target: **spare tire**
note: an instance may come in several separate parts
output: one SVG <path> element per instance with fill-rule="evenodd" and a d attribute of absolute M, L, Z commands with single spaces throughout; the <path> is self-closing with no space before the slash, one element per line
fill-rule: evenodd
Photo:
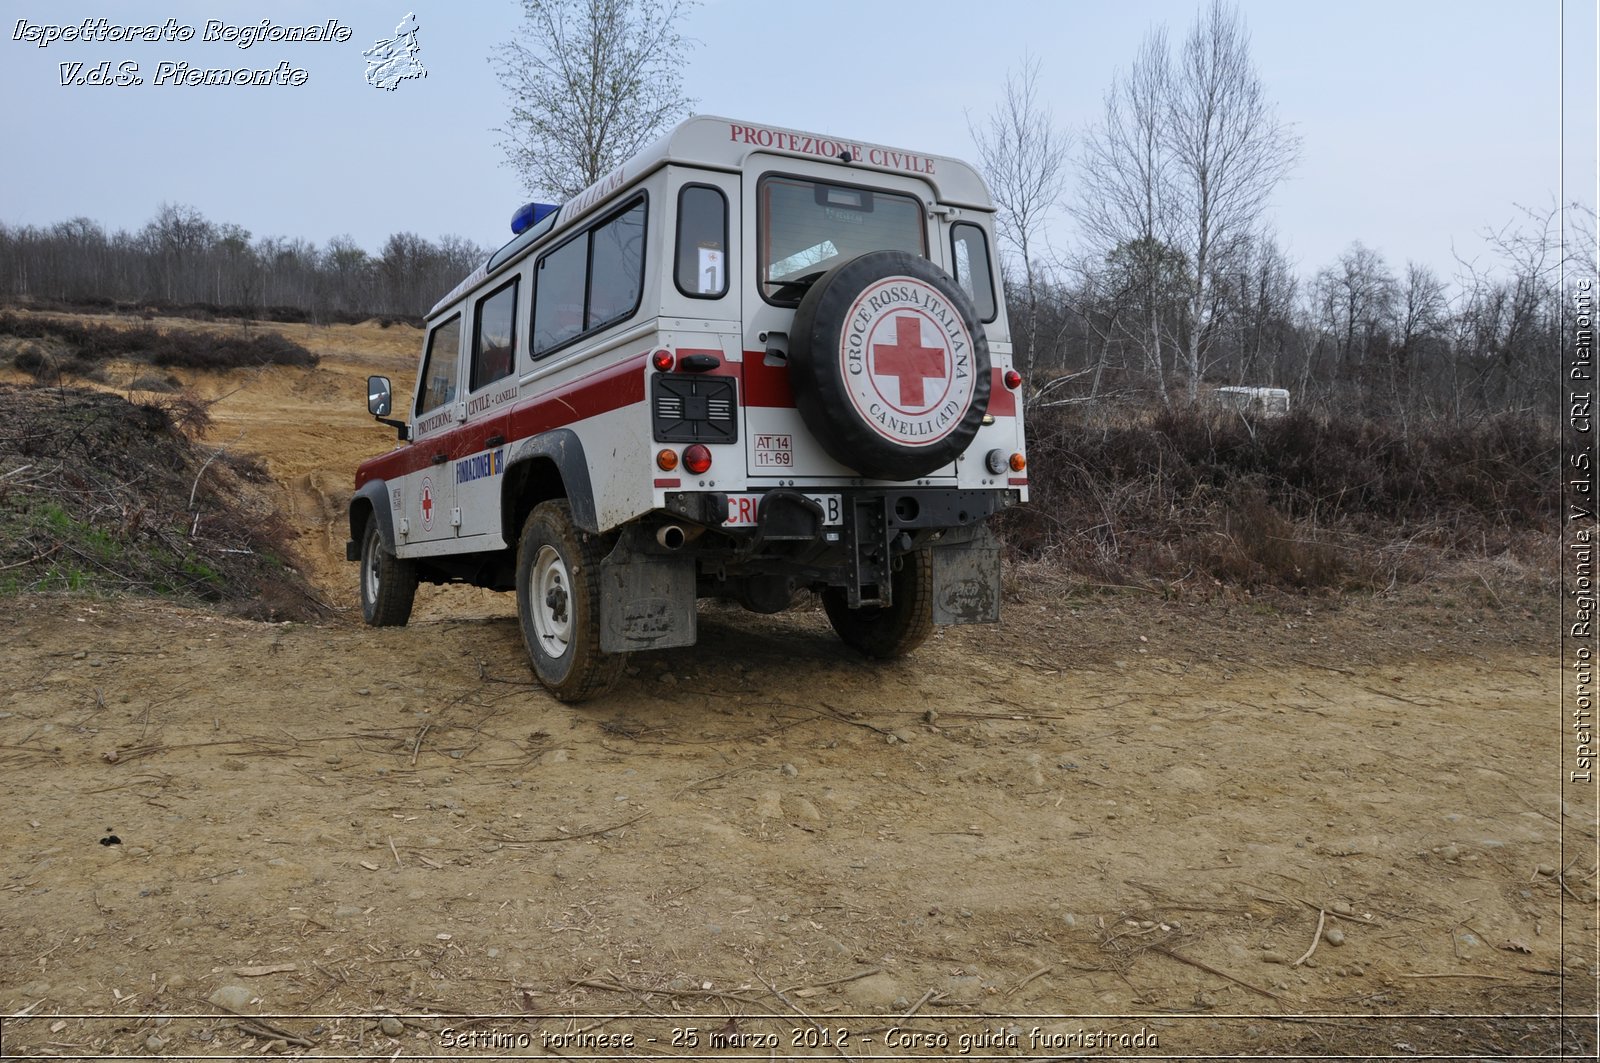
<path fill-rule="evenodd" d="M 816 280 L 800 302 L 790 331 L 789 376 L 797 407 L 806 424 L 829 455 L 869 479 L 906 480 L 926 475 L 954 460 L 971 443 L 988 408 L 991 378 L 987 339 L 971 299 L 947 273 L 925 258 L 899 251 L 875 251 L 844 262 Z"/>

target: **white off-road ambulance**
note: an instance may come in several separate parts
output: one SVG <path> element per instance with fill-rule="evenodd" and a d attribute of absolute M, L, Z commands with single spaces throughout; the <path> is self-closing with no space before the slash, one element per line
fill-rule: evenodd
<path fill-rule="evenodd" d="M 725 597 L 763 614 L 787 609 L 801 589 L 815 590 L 842 641 L 873 658 L 908 653 L 938 625 L 998 620 L 1000 555 L 985 520 L 1028 494 L 1021 403 L 995 257 L 992 200 L 974 169 L 954 159 L 716 117 L 695 117 L 560 207 L 518 211 L 514 237 L 430 311 L 411 408 L 393 419 L 390 381 L 371 378 L 368 410 L 398 431 L 401 446 L 360 466 L 348 515 L 364 616 L 374 626 L 406 623 L 418 580 L 514 590 L 533 671 L 558 698 L 575 701 L 605 689 L 631 651 L 693 645 L 698 597 Z"/>

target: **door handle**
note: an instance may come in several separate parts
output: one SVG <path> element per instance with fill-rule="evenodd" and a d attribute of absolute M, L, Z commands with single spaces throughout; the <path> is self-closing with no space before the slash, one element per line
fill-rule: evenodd
<path fill-rule="evenodd" d="M 497 447 L 505 443 L 505 437 L 500 434 L 496 434 L 485 439 L 485 447 Z"/>
<path fill-rule="evenodd" d="M 445 463 L 448 459 L 447 453 L 443 452 L 437 452 L 432 455 L 431 463 L 437 465 Z"/>

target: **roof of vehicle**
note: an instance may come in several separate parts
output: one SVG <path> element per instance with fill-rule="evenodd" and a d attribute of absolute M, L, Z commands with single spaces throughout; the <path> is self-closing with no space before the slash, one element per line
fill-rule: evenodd
<path fill-rule="evenodd" d="M 632 158 L 561 205 L 549 226 L 540 226 L 511 240 L 529 247 L 552 228 L 561 228 L 587 214 L 662 166 L 678 164 L 736 172 L 746 170 L 749 157 L 757 153 L 832 161 L 850 169 L 917 176 L 931 184 L 939 203 L 992 212 L 994 203 L 981 177 L 970 164 L 950 157 L 916 152 L 861 141 L 714 116 L 694 116 L 682 122 Z M 489 275 L 488 262 L 476 269 L 428 312 L 430 319 Z M 502 255 L 503 247 L 489 261 L 500 258 L 496 271 L 522 255 Z M 847 163 L 840 157 L 847 151 L 851 157 Z"/>

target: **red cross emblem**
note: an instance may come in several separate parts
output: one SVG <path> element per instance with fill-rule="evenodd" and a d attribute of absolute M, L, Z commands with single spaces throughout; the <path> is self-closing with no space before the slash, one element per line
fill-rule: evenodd
<path fill-rule="evenodd" d="M 920 409 L 925 403 L 924 381 L 928 379 L 943 379 L 947 377 L 946 352 L 944 348 L 922 346 L 921 322 L 917 316 L 901 315 L 895 318 L 896 338 L 893 344 L 873 344 L 873 370 L 876 375 L 891 376 L 898 381 L 900 405 Z"/>
<path fill-rule="evenodd" d="M 431 515 L 433 507 L 433 502 L 431 490 L 431 485 L 425 483 L 422 487 L 421 494 L 421 509 L 424 525 L 431 525 Z"/>

